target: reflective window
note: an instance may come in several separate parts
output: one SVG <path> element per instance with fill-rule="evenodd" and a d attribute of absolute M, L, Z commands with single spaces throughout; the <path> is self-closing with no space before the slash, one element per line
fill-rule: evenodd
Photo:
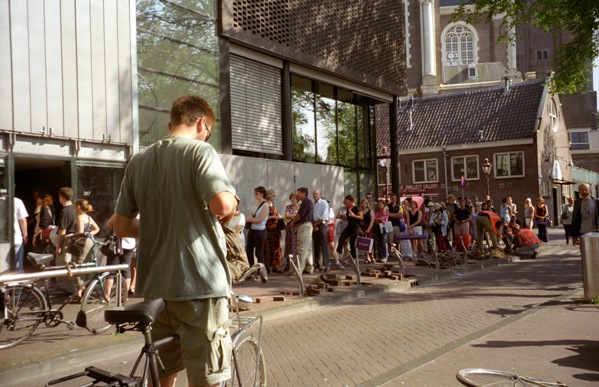
<path fill-rule="evenodd" d="M 317 84 L 316 103 L 316 135 L 317 161 L 329 164 L 337 164 L 338 160 L 334 145 L 337 136 L 336 123 L 336 103 L 334 93 L 334 87 L 330 85 L 319 83 L 321 84 Z"/>
<path fill-rule="evenodd" d="M 295 161 L 311 162 L 315 162 L 316 152 L 314 105 L 315 96 L 312 90 L 312 81 L 303 77 L 292 76 L 292 114 L 293 136 L 293 157 Z"/>
<path fill-rule="evenodd" d="M 427 160 L 417 160 L 413 161 L 413 179 L 414 183 L 419 183 L 438 182 L 437 163 L 437 159 L 429 159 Z"/>
<path fill-rule="evenodd" d="M 140 145 L 149 145 L 167 134 L 168 115 L 173 100 L 184 94 L 195 94 L 205 98 L 218 116 L 218 103 L 219 99 L 218 76 L 219 59 L 215 3 L 210 1 L 179 0 L 175 2 L 166 2 L 154 0 L 137 0 L 137 49 L 138 71 Z M 212 128 L 211 144 L 219 150 L 219 127 L 218 122 Z"/>
<path fill-rule="evenodd" d="M 100 238 L 106 237 L 109 231 L 103 226 L 114 212 L 119 192 L 122 179 L 124 175 L 124 165 L 116 165 L 112 166 L 108 165 L 103 166 L 99 165 L 77 165 L 77 179 L 78 183 L 77 190 L 77 198 L 84 198 L 93 206 L 94 210 L 92 216 L 100 228 L 100 232 L 96 235 Z"/>
<path fill-rule="evenodd" d="M 523 152 L 509 152 L 507 153 L 499 153 L 494 155 L 495 161 L 494 169 L 495 171 L 495 177 L 499 178 L 502 177 L 511 177 L 524 176 L 524 165 Z"/>
<path fill-rule="evenodd" d="M 473 32 L 467 27 L 462 24 L 451 27 L 445 34 L 444 44 L 445 60 L 445 64 L 449 66 L 462 65 L 467 65 L 471 63 L 475 63 L 475 44 Z"/>
<path fill-rule="evenodd" d="M 474 155 L 472 156 L 466 156 L 454 157 L 451 159 L 452 167 L 452 181 L 460 181 L 462 176 L 469 180 L 475 180 L 479 179 L 478 157 Z"/>

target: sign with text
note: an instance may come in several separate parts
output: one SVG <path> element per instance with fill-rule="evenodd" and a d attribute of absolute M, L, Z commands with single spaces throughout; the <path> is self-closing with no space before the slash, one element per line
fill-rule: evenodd
<path fill-rule="evenodd" d="M 430 183 L 426 184 L 415 184 L 401 185 L 401 196 L 419 195 L 423 195 L 438 196 L 439 194 L 439 188 L 440 188 L 438 183 Z"/>

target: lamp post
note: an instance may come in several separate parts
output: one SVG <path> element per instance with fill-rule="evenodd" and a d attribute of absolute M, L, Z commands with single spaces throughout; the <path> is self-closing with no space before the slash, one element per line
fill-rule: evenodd
<path fill-rule="evenodd" d="M 486 175 L 487 191 L 487 196 L 490 197 L 490 196 L 489 175 L 491 171 L 492 167 L 492 164 L 490 163 L 488 158 L 485 158 L 484 161 L 485 162 L 481 165 L 483 173 Z"/>
<path fill-rule="evenodd" d="M 379 162 L 384 174 L 384 188 L 385 200 L 388 201 L 388 195 L 387 182 L 388 184 L 387 177 L 387 160 L 385 159 L 380 159 Z"/>

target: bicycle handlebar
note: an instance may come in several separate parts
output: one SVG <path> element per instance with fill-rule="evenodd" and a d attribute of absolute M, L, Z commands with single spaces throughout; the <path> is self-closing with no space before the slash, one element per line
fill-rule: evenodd
<path fill-rule="evenodd" d="M 65 277 L 71 275 L 79 275 L 104 272 L 109 271 L 111 272 L 127 270 L 130 266 L 126 264 L 118 264 L 120 265 L 97 266 L 92 267 L 69 269 L 71 270 L 64 269 L 22 274 L 9 274 L 0 276 L 0 284 L 11 282 L 26 281 L 44 278 L 61 277 Z"/>

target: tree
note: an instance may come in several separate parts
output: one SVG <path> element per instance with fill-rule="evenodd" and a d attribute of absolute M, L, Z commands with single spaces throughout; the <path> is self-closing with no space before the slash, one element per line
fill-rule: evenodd
<path fill-rule="evenodd" d="M 494 17 L 502 16 L 502 33 L 498 39 L 501 43 L 507 43 L 516 38 L 510 34 L 511 29 L 533 23 L 537 27 L 546 32 L 556 33 L 561 30 L 569 32 L 573 39 L 559 48 L 554 59 L 555 76 L 550 79 L 550 86 L 552 91 L 562 93 L 584 92 L 587 88 L 588 76 L 592 71 L 593 61 L 599 54 L 599 1 L 593 0 L 463 0 L 462 5 L 454 12 L 453 19 L 464 19 L 469 23 L 491 22 Z"/>

